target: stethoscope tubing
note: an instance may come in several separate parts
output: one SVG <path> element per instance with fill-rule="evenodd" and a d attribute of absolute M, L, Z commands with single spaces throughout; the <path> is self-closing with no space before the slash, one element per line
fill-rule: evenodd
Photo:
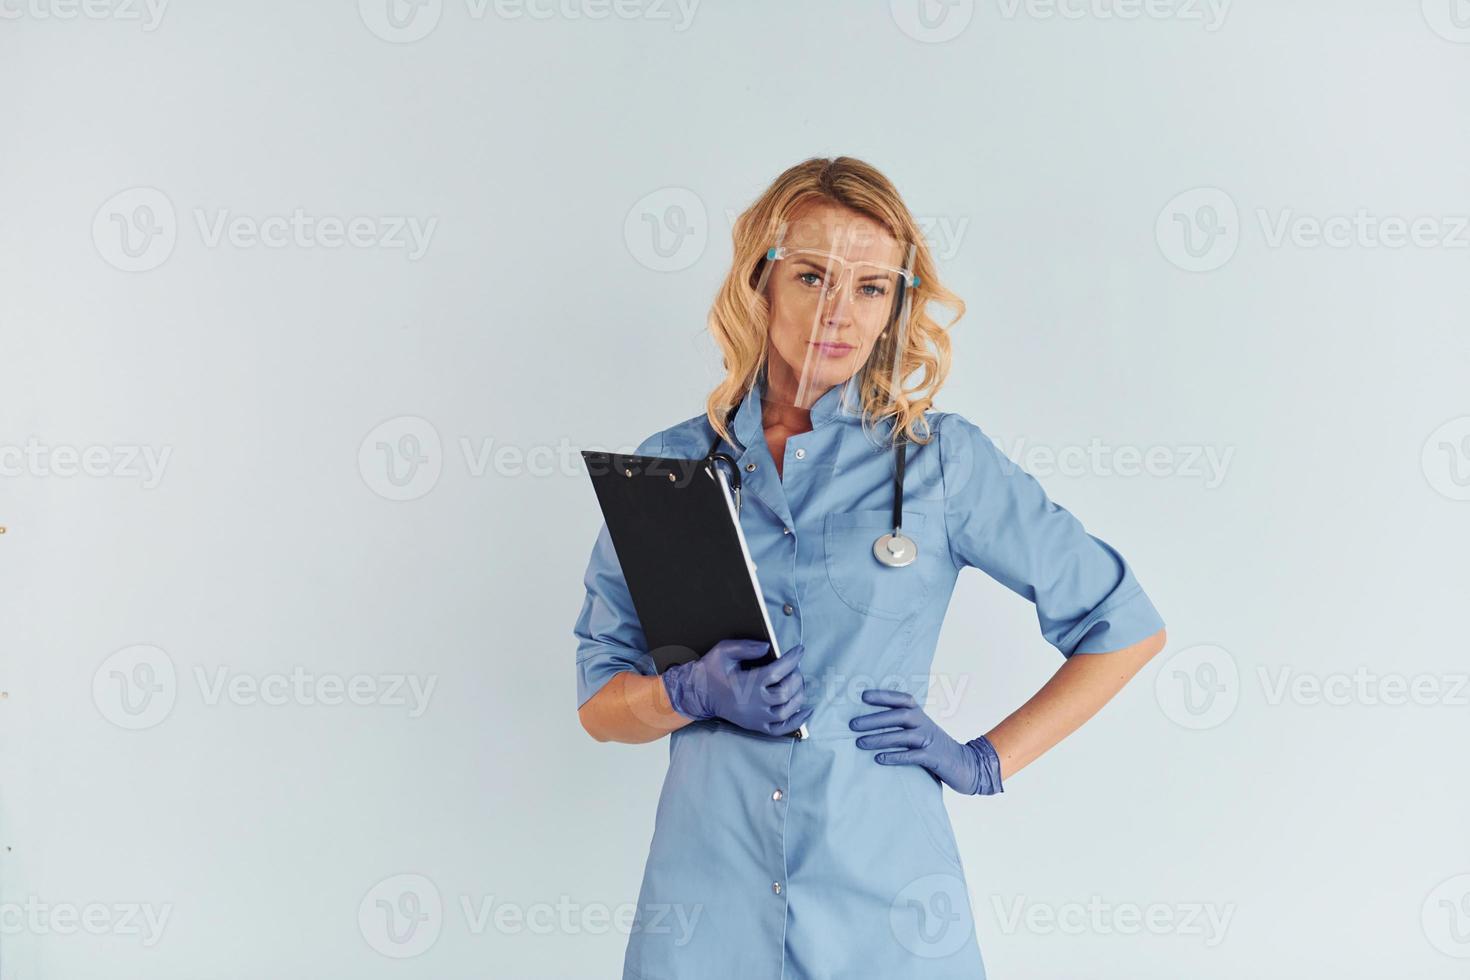
<path fill-rule="evenodd" d="M 893 532 L 881 536 L 874 544 L 874 555 L 878 561 L 891 567 L 902 567 L 912 563 L 917 553 L 916 545 L 902 533 L 901 523 L 907 449 L 907 440 L 900 434 L 895 447 L 895 460 L 892 513 Z M 730 454 L 718 451 L 721 438 L 717 432 L 707 452 L 707 462 L 712 466 L 726 464 L 737 513 L 741 505 L 741 478 L 737 461 Z M 739 408 L 737 404 L 728 414 L 725 421 L 725 428 L 730 431 Z"/>

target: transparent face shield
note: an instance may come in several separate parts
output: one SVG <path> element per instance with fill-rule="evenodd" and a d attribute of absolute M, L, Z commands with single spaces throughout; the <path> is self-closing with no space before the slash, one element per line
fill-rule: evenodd
<path fill-rule="evenodd" d="M 918 545 L 902 528 L 905 463 L 908 445 L 893 424 L 879 425 L 878 420 L 896 414 L 906 374 L 904 358 L 919 279 L 915 269 L 917 244 L 897 239 L 878 222 L 834 204 L 808 208 L 803 219 L 779 227 L 753 273 L 749 322 L 765 327 L 761 419 L 767 435 L 789 415 L 789 433 L 804 433 L 809 427 L 802 414 L 819 410 L 861 418 L 872 441 L 893 450 L 882 457 L 891 463 L 892 500 L 890 525 L 878 528 L 871 548 L 873 559 L 891 569 L 907 568 L 918 559 Z M 732 472 L 738 506 L 739 471 L 733 458 L 717 452 L 719 435 L 710 444 L 711 460 L 721 456 Z M 869 479 L 879 475 L 869 465 L 859 477 Z M 862 462 L 861 454 L 848 454 L 851 461 Z"/>
<path fill-rule="evenodd" d="M 913 271 L 916 245 L 897 239 L 877 221 L 836 206 L 812 208 L 809 216 L 779 227 L 761 263 L 756 289 L 758 307 L 752 314 L 766 317 L 767 331 L 764 396 L 767 407 L 809 411 L 826 395 L 835 410 L 858 415 L 866 408 L 874 418 L 893 406 L 900 380 L 899 373 L 918 278 Z"/>

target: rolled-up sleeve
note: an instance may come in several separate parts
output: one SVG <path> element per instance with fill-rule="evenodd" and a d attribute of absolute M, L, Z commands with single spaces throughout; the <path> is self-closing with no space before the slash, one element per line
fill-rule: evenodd
<path fill-rule="evenodd" d="M 1163 629 L 1164 622 L 1120 552 L 1088 532 L 1074 515 L 1050 499 L 1035 478 L 1007 458 L 980 428 L 961 416 L 947 413 L 937 426 L 946 502 L 945 517 L 951 556 L 957 567 L 974 566 L 1034 604 L 1042 636 L 1064 655 L 1111 652 L 1139 642 Z"/>
<path fill-rule="evenodd" d="M 653 660 L 646 648 L 646 640 L 607 527 L 604 521 L 596 538 L 583 580 L 586 592 L 573 631 L 577 641 L 576 655 L 578 708 L 591 698 L 617 673 L 630 670 L 647 675 L 656 673 Z M 636 453 L 642 455 L 661 455 L 663 437 L 655 434 L 638 446 Z"/>

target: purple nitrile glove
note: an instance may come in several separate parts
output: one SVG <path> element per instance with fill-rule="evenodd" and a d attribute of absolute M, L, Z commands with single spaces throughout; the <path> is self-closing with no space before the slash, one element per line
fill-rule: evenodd
<path fill-rule="evenodd" d="M 988 738 L 982 736 L 963 744 L 957 742 L 926 714 L 911 695 L 900 691 L 871 689 L 862 692 L 862 702 L 888 709 L 852 718 L 850 728 L 855 731 L 871 732 L 883 729 L 897 729 L 861 736 L 855 743 L 862 749 L 903 750 L 878 752 L 874 760 L 883 765 L 920 765 L 958 792 L 969 795 L 991 795 L 1003 792 L 999 758 Z"/>
<path fill-rule="evenodd" d="M 771 650 L 767 642 L 742 639 L 725 639 L 716 644 L 698 660 L 670 667 L 661 675 L 674 710 L 694 720 L 721 718 L 748 730 L 770 735 L 782 735 L 794 731 L 808 720 L 814 708 L 805 705 L 804 681 L 798 666 L 805 647 L 798 645 L 768 664 L 746 670 L 744 662 L 760 659 Z"/>

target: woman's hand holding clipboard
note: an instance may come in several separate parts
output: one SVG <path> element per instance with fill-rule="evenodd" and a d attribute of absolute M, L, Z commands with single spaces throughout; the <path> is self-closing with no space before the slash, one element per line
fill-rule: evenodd
<path fill-rule="evenodd" d="M 752 641 L 764 648 L 758 656 L 739 665 L 745 672 L 769 666 L 782 657 L 726 473 L 708 461 L 582 451 L 655 669 L 662 674 L 674 666 L 698 661 L 724 641 Z M 777 680 L 800 675 L 796 664 L 791 664 Z M 800 739 L 808 736 L 804 722 L 793 734 Z M 801 708 L 787 717 L 810 715 Z M 759 697 L 760 685 L 748 684 Z"/>

